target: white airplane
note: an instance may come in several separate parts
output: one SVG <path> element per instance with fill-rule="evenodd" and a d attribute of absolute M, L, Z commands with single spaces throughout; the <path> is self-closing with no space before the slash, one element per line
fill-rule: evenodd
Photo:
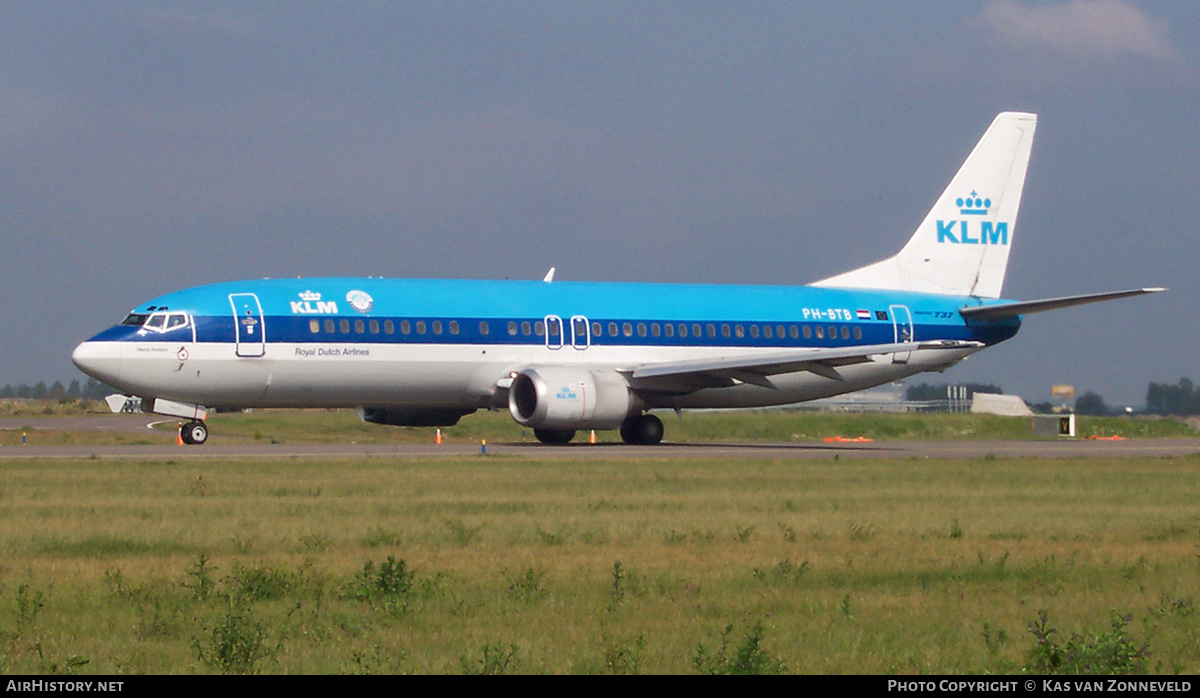
<path fill-rule="evenodd" d="M 1036 115 L 1010 112 L 998 115 L 902 250 L 892 257 L 803 287 L 555 282 L 552 269 L 542 281 L 513 281 L 340 278 L 236 281 L 197 287 L 164 295 L 135 307 L 122 322 L 79 344 L 71 358 L 83 372 L 140 400 L 145 411 L 189 419 L 181 434 L 187 443 L 205 442 L 207 408 L 356 407 L 365 421 L 391 425 L 448 426 L 478 409 L 506 409 L 544 443 L 568 443 L 577 430 L 618 429 L 627 443 L 654 444 L 663 438 L 663 424 L 649 409 L 744 408 L 795 403 L 860 390 L 926 371 L 942 371 L 976 352 L 1016 335 L 1022 314 L 1162 291 L 1150 288 L 1022 302 L 999 299 L 1036 125 Z"/>

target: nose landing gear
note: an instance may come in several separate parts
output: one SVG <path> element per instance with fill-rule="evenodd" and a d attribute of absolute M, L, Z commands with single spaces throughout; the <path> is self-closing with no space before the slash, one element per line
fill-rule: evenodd
<path fill-rule="evenodd" d="M 183 424 L 180 430 L 180 437 L 185 444 L 192 445 L 199 445 L 206 442 L 208 434 L 207 427 L 203 421 L 195 420 Z"/>

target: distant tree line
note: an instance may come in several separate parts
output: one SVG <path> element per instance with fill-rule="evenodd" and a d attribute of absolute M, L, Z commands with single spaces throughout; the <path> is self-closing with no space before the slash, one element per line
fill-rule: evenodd
<path fill-rule="evenodd" d="M 67 387 L 57 380 L 48 387 L 44 381 L 40 381 L 32 386 L 24 383 L 18 386 L 6 385 L 0 392 L 0 399 L 18 398 L 44 400 L 59 400 L 73 398 L 99 400 L 116 391 L 110 387 L 92 378 L 88 378 L 85 384 L 76 379 L 71 381 Z"/>
<path fill-rule="evenodd" d="M 1161 415 L 1193 415 L 1200 414 L 1200 390 L 1196 390 L 1190 380 L 1182 377 L 1176 385 L 1149 383 L 1146 400 L 1146 412 Z"/>
<path fill-rule="evenodd" d="M 1190 416 L 1200 414 L 1200 393 L 1188 378 L 1181 378 L 1177 384 L 1161 384 L 1152 382 L 1148 385 L 1144 413 L 1165 416 Z M 1110 408 L 1099 394 L 1089 391 L 1076 399 L 1075 410 L 1078 414 L 1099 416 L 1119 414 L 1124 411 L 1119 408 Z"/>

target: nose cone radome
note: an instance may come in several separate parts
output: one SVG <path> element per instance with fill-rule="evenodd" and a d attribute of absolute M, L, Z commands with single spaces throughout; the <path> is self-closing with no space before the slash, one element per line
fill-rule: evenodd
<path fill-rule="evenodd" d="M 72 361 L 82 372 L 98 380 L 111 386 L 117 387 L 121 384 L 120 371 L 120 357 L 119 348 L 108 342 L 85 341 L 77 346 L 72 354 Z"/>

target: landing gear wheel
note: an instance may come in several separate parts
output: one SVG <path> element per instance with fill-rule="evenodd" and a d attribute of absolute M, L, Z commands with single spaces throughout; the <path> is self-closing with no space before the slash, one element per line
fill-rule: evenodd
<path fill-rule="evenodd" d="M 572 430 L 542 429 L 534 429 L 534 434 L 540 443 L 554 445 L 561 445 L 569 443 L 575 437 L 576 431 Z"/>
<path fill-rule="evenodd" d="M 659 418 L 651 414 L 644 414 L 639 416 L 627 419 L 620 428 L 620 434 L 623 441 L 628 444 L 641 445 L 654 445 L 660 443 L 664 435 L 664 426 Z"/>
<path fill-rule="evenodd" d="M 185 444 L 194 445 L 199 445 L 205 443 L 208 435 L 205 423 L 201 421 L 192 421 L 185 424 L 181 429 L 181 437 Z"/>

